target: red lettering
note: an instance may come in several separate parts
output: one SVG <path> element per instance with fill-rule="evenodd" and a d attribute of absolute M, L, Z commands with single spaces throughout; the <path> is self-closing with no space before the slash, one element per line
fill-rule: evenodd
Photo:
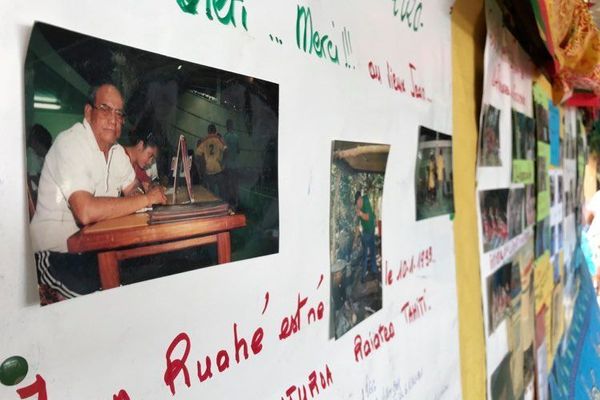
<path fill-rule="evenodd" d="M 317 379 L 315 370 L 314 371 L 310 373 L 309 378 L 309 382 L 308 382 L 310 394 L 313 398 L 315 396 L 314 392 L 316 389 L 316 393 L 319 394 L 319 391 L 316 379 Z"/>
<path fill-rule="evenodd" d="M 281 340 L 285 339 L 291 335 L 291 329 L 290 331 L 289 321 L 287 317 L 286 317 L 282 320 L 281 324 L 279 338 Z"/>
<path fill-rule="evenodd" d="M 219 372 L 222 372 L 228 368 L 229 368 L 229 356 L 226 350 L 222 349 L 224 350 L 220 350 L 217 354 L 217 365 Z"/>
<path fill-rule="evenodd" d="M 324 313 L 324 303 L 322 302 L 320 302 L 317 309 L 317 316 L 320 321 L 323 317 Z"/>
<path fill-rule="evenodd" d="M 175 388 L 174 381 L 181 371 L 184 376 L 184 381 L 187 387 L 190 387 L 190 380 L 188 371 L 185 363 L 189 354 L 191 345 L 190 339 L 187 334 L 182 332 L 172 341 L 168 348 L 166 355 L 166 360 L 167 366 L 164 375 L 164 381 L 166 385 L 170 387 L 172 395 L 175 395 Z M 171 360 L 172 353 L 180 342 L 185 342 L 184 356 L 179 359 Z"/>
<path fill-rule="evenodd" d="M 37 394 L 37 400 L 47 400 L 48 396 L 47 395 L 46 384 L 44 380 L 40 375 L 36 375 L 36 379 L 34 383 L 26 387 L 16 390 L 17 394 L 19 395 L 20 399 L 26 399 L 31 397 Z"/>
<path fill-rule="evenodd" d="M 113 400 L 130 400 L 130 398 L 128 394 L 125 390 L 120 390 L 118 394 L 117 395 L 113 395 Z"/>
<path fill-rule="evenodd" d="M 246 340 L 243 337 L 240 341 L 240 339 L 238 339 L 237 329 L 237 325 L 235 322 L 233 326 L 234 332 L 234 336 L 235 356 L 236 362 L 239 363 L 240 361 L 240 349 L 243 349 L 243 353 L 244 359 L 248 360 L 248 348 Z"/>
<path fill-rule="evenodd" d="M 361 360 L 363 359 L 362 348 L 362 338 L 360 335 L 356 335 L 355 339 L 354 340 L 354 349 L 355 361 L 358 362 L 359 360 L 359 355 Z"/>
<path fill-rule="evenodd" d="M 263 346 L 262 347 L 262 342 L 264 335 L 264 331 L 260 326 L 254 333 L 251 343 L 251 348 L 254 354 L 256 355 L 262 350 Z"/>
<path fill-rule="evenodd" d="M 205 360 L 206 362 L 206 370 L 203 374 L 201 364 L 198 360 L 197 365 L 197 372 L 199 380 L 201 383 L 208 379 L 212 378 L 213 375 L 211 369 L 211 360 L 209 356 L 206 356 Z"/>

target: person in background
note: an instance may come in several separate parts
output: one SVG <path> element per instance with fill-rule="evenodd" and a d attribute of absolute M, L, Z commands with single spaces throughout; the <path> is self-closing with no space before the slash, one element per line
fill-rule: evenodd
<path fill-rule="evenodd" d="M 204 180 L 208 189 L 219 197 L 224 198 L 224 192 L 223 156 L 226 148 L 226 144 L 218 133 L 214 124 L 209 124 L 207 130 L 208 135 L 198 144 L 195 150 L 195 155 L 204 160 Z"/>
<path fill-rule="evenodd" d="M 361 235 L 362 249 L 362 262 L 363 268 L 361 281 L 364 282 L 369 271 L 368 265 L 371 266 L 370 270 L 375 277 L 378 272 L 376 261 L 375 230 L 375 215 L 367 195 L 362 195 L 360 191 L 355 192 L 355 210 L 360 222 L 360 226 L 362 229 Z"/>
<path fill-rule="evenodd" d="M 135 173 L 136 178 L 143 192 L 146 193 L 150 188 L 152 184 L 151 177 L 148 175 L 147 170 L 155 161 L 157 157 L 159 149 L 159 146 L 152 132 L 141 135 L 132 134 L 131 138 L 131 142 L 130 146 L 124 148 L 129 158 Z"/>
<path fill-rule="evenodd" d="M 582 239 L 584 242 L 587 241 L 591 253 L 592 263 L 588 263 L 589 272 L 592 277 L 594 285 L 597 295 L 600 294 L 600 268 L 597 267 L 600 265 L 600 191 L 597 191 L 584 206 L 583 213 L 584 224 L 589 226 Z"/>
<path fill-rule="evenodd" d="M 100 221 L 127 215 L 154 204 L 167 202 L 162 187 L 155 187 L 142 195 L 137 192 L 137 183 L 131 162 L 124 149 L 118 143 L 124 118 L 124 102 L 120 91 L 112 84 L 103 84 L 93 88 L 84 107 L 84 119 L 58 135 L 46 156 L 40 178 L 37 207 L 30 225 L 31 239 L 37 269 L 41 300 L 44 305 L 44 292 L 51 292 L 53 296 L 46 302 L 53 302 L 93 292 L 100 288 L 96 253 L 73 254 L 68 252 L 67 239 L 85 225 Z"/>
<path fill-rule="evenodd" d="M 239 141 L 239 136 L 233 129 L 233 121 L 229 118 L 226 122 L 226 132 L 224 136 L 226 147 L 224 155 L 224 170 L 226 177 L 226 199 L 233 209 L 238 209 L 239 203 L 238 157 L 240 152 Z"/>
<path fill-rule="evenodd" d="M 27 173 L 30 180 L 35 186 L 32 185 L 32 190 L 36 191 L 43 165 L 45 157 L 52 144 L 52 136 L 46 128 L 39 124 L 35 124 L 31 129 L 27 142 Z"/>
<path fill-rule="evenodd" d="M 439 149 L 435 159 L 437 183 L 436 184 L 436 198 L 438 201 L 441 200 L 443 195 L 446 195 L 445 190 L 445 162 L 443 154 L 441 149 Z"/>

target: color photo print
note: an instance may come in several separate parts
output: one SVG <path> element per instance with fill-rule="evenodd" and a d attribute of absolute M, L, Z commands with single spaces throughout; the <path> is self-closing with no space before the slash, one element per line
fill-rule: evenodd
<path fill-rule="evenodd" d="M 279 248 L 278 165 L 278 120 L 279 88 L 277 84 L 141 50 L 37 22 L 33 27 L 25 64 L 25 91 L 27 139 L 27 169 L 31 238 L 37 267 L 40 299 L 42 305 L 93 292 L 229 262 L 277 253 Z M 175 178 L 171 167 L 173 158 L 185 161 L 186 168 Z M 123 212 L 98 201 L 96 197 L 109 197 Z M 177 191 L 174 184 L 185 178 L 187 182 Z M 171 206 L 156 206 L 168 200 Z"/>
<path fill-rule="evenodd" d="M 518 302 L 521 289 L 521 282 L 520 269 L 518 261 L 509 261 L 497 270 L 491 275 L 487 277 L 487 295 L 489 336 L 493 333 L 503 320 L 511 314 L 514 305 L 513 302 Z"/>
<path fill-rule="evenodd" d="M 330 337 L 339 338 L 353 327 L 382 308 L 382 257 L 381 253 L 382 233 L 382 203 L 385 175 L 390 146 L 385 144 L 362 143 L 341 141 L 333 141 L 331 158 L 330 237 L 331 291 L 331 306 Z"/>
<path fill-rule="evenodd" d="M 416 212 L 416 220 L 420 220 L 453 213 L 454 209 L 453 184 L 452 155 L 452 140 L 451 136 L 420 126 L 419 131 L 419 136 L 415 176 Z"/>
<path fill-rule="evenodd" d="M 479 193 L 480 201 L 481 223 L 483 235 L 483 246 L 484 252 L 488 252 L 499 247 L 507 242 L 509 238 L 509 229 L 507 217 L 507 209 L 508 205 L 509 189 L 496 189 L 494 190 L 482 191 Z"/>
<path fill-rule="evenodd" d="M 500 155 L 500 110 L 486 103 L 483 110 L 479 141 L 478 165 L 481 167 L 495 167 L 502 166 L 502 161 Z"/>
<path fill-rule="evenodd" d="M 535 127 L 534 120 L 521 113 L 514 110 L 512 112 L 512 129 L 513 133 L 512 142 L 512 182 L 516 183 L 533 184 L 535 177 L 534 173 L 535 150 Z"/>

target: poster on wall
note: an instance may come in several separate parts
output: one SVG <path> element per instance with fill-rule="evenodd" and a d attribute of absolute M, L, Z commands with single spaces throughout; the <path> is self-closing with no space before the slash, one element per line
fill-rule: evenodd
<path fill-rule="evenodd" d="M 486 15 L 487 33 L 484 60 L 484 82 L 480 120 L 477 180 L 477 198 L 480 234 L 480 262 L 486 331 L 486 369 L 489 399 L 495 399 L 531 397 L 533 392 L 533 379 L 532 370 L 534 357 L 533 326 L 534 301 L 532 273 L 534 256 L 538 247 L 549 246 L 550 239 L 543 236 L 536 240 L 534 225 L 537 220 L 536 207 L 538 200 L 536 189 L 536 136 L 532 96 L 532 64 L 515 39 L 502 25 L 502 14 L 495 1 L 486 1 Z"/>
<path fill-rule="evenodd" d="M 6 143 L 0 150 L 0 200 L 5 209 L 0 224 L 9 235 L 0 244 L 1 258 L 14 261 L 0 280 L 0 312 L 7 325 L 0 339 L 0 366 L 27 363 L 28 367 L 10 387 L 0 383 L 0 398 L 9 400 L 32 396 L 66 399 L 238 398 L 317 399 L 461 399 L 454 228 L 451 40 L 451 1 L 417 2 L 410 18 L 386 1 L 369 5 L 369 13 L 379 24 L 364 18 L 364 7 L 338 2 L 163 1 L 149 0 L 143 6 L 111 0 L 69 7 L 56 0 L 34 5 L 0 6 L 3 18 L 0 113 L 5 116 Z M 498 156 L 510 181 L 511 160 L 510 111 L 490 100 L 501 113 L 495 124 L 500 148 L 491 137 L 489 161 Z M 525 225 L 527 194 L 522 187 L 509 198 L 520 212 L 498 212 L 501 235 L 517 241 Z M 510 295 L 515 297 L 517 273 L 511 270 Z M 506 331 L 508 314 L 495 329 Z M 511 336 L 521 329 L 512 323 Z M 520 366 L 519 357 L 508 362 Z"/>

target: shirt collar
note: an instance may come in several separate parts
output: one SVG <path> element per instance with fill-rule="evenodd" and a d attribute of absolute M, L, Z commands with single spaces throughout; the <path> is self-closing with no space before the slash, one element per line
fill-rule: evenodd
<path fill-rule="evenodd" d="M 86 141 L 94 151 L 102 152 L 102 150 L 100 149 L 95 137 L 91 126 L 85 117 L 83 121 L 83 126 L 86 133 L 85 135 Z M 113 144 L 109 150 L 109 152 L 111 152 L 116 148 L 117 144 L 115 144 L 117 143 Z"/>

